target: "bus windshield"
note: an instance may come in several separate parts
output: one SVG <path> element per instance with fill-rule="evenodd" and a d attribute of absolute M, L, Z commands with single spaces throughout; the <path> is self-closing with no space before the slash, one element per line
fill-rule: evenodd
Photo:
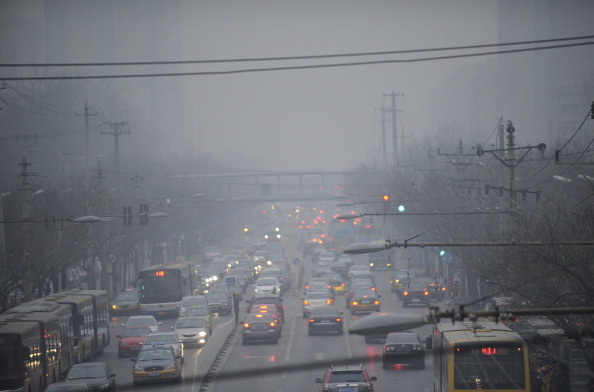
<path fill-rule="evenodd" d="M 461 344 L 454 346 L 454 388 L 463 390 L 492 389 L 524 389 L 524 379 L 523 352 L 522 347 L 516 344 L 496 344 L 487 345 Z"/>

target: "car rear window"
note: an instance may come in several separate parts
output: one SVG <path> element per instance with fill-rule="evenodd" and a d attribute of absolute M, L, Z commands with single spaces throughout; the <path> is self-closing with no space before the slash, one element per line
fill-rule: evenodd
<path fill-rule="evenodd" d="M 329 383 L 355 382 L 364 382 L 365 380 L 362 372 L 360 371 L 349 371 L 333 372 L 331 373 Z"/>

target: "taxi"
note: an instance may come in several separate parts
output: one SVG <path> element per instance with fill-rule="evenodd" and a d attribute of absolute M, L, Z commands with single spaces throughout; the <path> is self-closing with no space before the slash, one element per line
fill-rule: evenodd
<path fill-rule="evenodd" d="M 356 290 L 350 302 L 350 307 L 351 314 L 355 314 L 355 313 L 360 311 L 365 312 L 370 312 L 374 311 L 379 312 L 381 304 L 380 297 L 375 290 L 367 289 L 359 289 L 361 290 Z"/>
<path fill-rule="evenodd" d="M 133 385 L 139 385 L 140 383 L 161 382 L 165 381 L 180 382 L 182 378 L 182 365 L 181 356 L 176 355 L 173 348 L 168 345 L 156 345 L 144 345 L 137 357 L 132 359 L 135 363 L 132 370 Z"/>

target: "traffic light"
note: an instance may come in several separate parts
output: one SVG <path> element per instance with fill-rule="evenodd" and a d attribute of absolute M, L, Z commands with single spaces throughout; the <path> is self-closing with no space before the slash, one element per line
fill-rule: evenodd
<path fill-rule="evenodd" d="M 133 219 L 132 211 L 132 207 L 130 206 L 124 206 L 122 216 L 123 214 L 123 224 L 126 226 L 128 226 L 132 224 L 132 217 Z"/>
<path fill-rule="evenodd" d="M 399 213 L 400 212 L 405 212 L 406 208 L 403 204 L 400 204 L 397 209 Z"/>
<path fill-rule="evenodd" d="M 390 195 L 388 194 L 384 194 L 382 197 L 383 212 L 386 213 L 390 212 L 389 205 L 390 207 Z"/>
<path fill-rule="evenodd" d="M 149 220 L 148 211 L 149 211 L 148 204 L 144 203 L 143 203 L 139 205 L 139 210 L 140 224 L 143 225 L 147 225 Z"/>

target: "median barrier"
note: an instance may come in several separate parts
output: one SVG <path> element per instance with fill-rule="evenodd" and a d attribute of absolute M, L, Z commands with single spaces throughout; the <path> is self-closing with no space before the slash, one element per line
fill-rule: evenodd
<path fill-rule="evenodd" d="M 198 355 L 196 366 L 196 377 L 197 375 L 202 382 L 209 371 L 215 360 L 230 334 L 232 333 L 236 326 L 235 320 L 233 317 L 228 321 L 219 325 L 215 328 L 213 333 Z"/>

